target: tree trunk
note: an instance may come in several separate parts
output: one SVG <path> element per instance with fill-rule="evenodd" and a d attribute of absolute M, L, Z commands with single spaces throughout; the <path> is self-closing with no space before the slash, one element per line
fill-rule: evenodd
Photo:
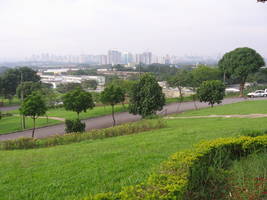
<path fill-rule="evenodd" d="M 32 134 L 32 138 L 34 138 L 35 128 L 35 122 L 36 118 L 33 118 L 33 127 Z"/>
<path fill-rule="evenodd" d="M 178 87 L 180 97 L 179 98 L 180 100 L 178 104 L 177 111 L 178 112 L 180 108 L 181 104 L 183 101 L 182 88 L 180 87 Z"/>
<path fill-rule="evenodd" d="M 77 112 L 77 116 L 79 120 L 79 112 Z"/>
<path fill-rule="evenodd" d="M 26 122 L 25 117 L 25 115 L 22 115 L 22 119 L 23 129 L 26 129 L 26 125 L 25 120 Z"/>
<path fill-rule="evenodd" d="M 113 122 L 113 126 L 117 125 L 116 124 L 114 113 L 114 105 L 112 105 L 112 114 Z"/>
<path fill-rule="evenodd" d="M 198 109 L 196 102 L 196 94 L 193 94 L 193 99 L 195 110 L 199 110 Z M 195 92 L 195 89 L 192 90 Z"/>
<path fill-rule="evenodd" d="M 240 97 L 244 97 L 244 92 L 245 82 L 241 82 L 243 83 L 240 83 Z"/>

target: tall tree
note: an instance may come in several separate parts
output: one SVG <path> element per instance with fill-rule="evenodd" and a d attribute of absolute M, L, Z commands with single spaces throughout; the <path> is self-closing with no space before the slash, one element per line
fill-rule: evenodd
<path fill-rule="evenodd" d="M 32 137 L 34 137 L 35 129 L 35 125 L 36 119 L 40 116 L 42 116 L 46 114 L 47 108 L 45 102 L 43 98 L 40 94 L 36 93 L 33 93 L 27 97 L 22 103 L 20 110 L 20 112 L 22 115 L 31 117 L 33 120 L 33 124 Z"/>
<path fill-rule="evenodd" d="M 208 102 L 211 107 L 213 107 L 215 103 L 220 104 L 222 101 L 225 95 L 225 86 L 222 81 L 218 80 L 207 80 L 209 81 L 204 81 L 197 90 L 197 94 L 201 102 Z"/>
<path fill-rule="evenodd" d="M 253 49 L 245 47 L 246 48 L 238 48 L 230 52 L 226 53 L 223 57 L 219 62 L 219 66 L 222 71 L 226 74 L 229 74 L 232 78 L 236 78 L 239 80 L 240 86 L 240 96 L 243 96 L 245 83 L 250 73 L 251 74 L 257 72 L 259 69 L 265 65 L 264 58 L 263 60 L 262 56 Z"/>
<path fill-rule="evenodd" d="M 85 89 L 91 89 L 95 90 L 96 89 L 98 84 L 96 80 L 85 80 L 81 82 L 81 86 Z"/>
<path fill-rule="evenodd" d="M 26 67 L 21 67 L 23 68 L 10 69 L 6 71 L 5 72 L 2 77 L 3 81 L 3 93 L 6 98 L 11 99 L 16 94 L 16 90 L 19 84 L 26 81 L 38 82 L 40 81 L 40 77 L 38 76 L 36 71 L 35 71 L 30 68 Z"/>
<path fill-rule="evenodd" d="M 201 65 L 196 68 L 192 70 L 192 75 L 193 80 L 191 81 L 195 82 L 193 84 L 197 87 L 199 87 L 202 82 L 209 80 L 220 80 L 222 79 L 220 69 L 216 67 L 210 67 L 202 65 Z"/>
<path fill-rule="evenodd" d="M 32 93 L 36 91 L 41 91 L 42 89 L 42 84 L 39 82 L 25 81 L 27 82 L 22 82 L 22 83 L 18 85 L 17 90 L 17 94 L 18 98 L 21 98 L 22 92 L 24 97 L 25 98 L 31 94 Z"/>
<path fill-rule="evenodd" d="M 162 89 L 159 85 L 156 79 L 153 75 L 147 73 L 142 75 L 139 81 L 133 86 L 130 98 L 129 111 L 131 113 L 136 115 L 137 114 L 141 115 L 143 118 L 157 113 L 155 112 L 161 110 L 165 104 L 165 96 L 162 91 Z"/>
<path fill-rule="evenodd" d="M 77 89 L 77 88 L 82 89 L 81 84 L 79 83 L 62 83 L 64 84 L 59 84 L 57 87 L 57 91 L 63 94 L 71 91 Z"/>
<path fill-rule="evenodd" d="M 93 109 L 94 105 L 95 106 L 91 93 L 85 91 L 79 88 L 75 88 L 77 89 L 68 92 L 68 93 L 64 95 L 63 100 L 64 106 L 66 110 L 68 110 L 76 112 L 77 114 L 78 119 L 79 119 L 79 115 L 82 111 L 86 112 L 89 109 Z"/>
<path fill-rule="evenodd" d="M 101 94 L 101 96 L 100 98 L 102 103 L 107 105 L 111 105 L 112 109 L 113 126 L 117 125 L 116 124 L 114 113 L 114 106 L 119 103 L 123 102 L 125 99 L 125 92 L 120 86 L 116 86 L 112 84 L 110 85 L 108 85 Z"/>

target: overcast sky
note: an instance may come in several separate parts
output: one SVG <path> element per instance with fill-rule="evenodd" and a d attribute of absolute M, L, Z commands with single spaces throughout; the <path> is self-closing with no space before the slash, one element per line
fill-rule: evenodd
<path fill-rule="evenodd" d="M 172 54 L 177 55 L 216 55 L 224 53 L 238 47 L 246 46 L 254 48 L 267 58 L 267 3 L 256 3 L 256 0 L 0 0 L 0 58 L 9 57 L 24 57 L 36 53 L 48 52 L 60 55 L 69 54 L 101 54 L 106 53 L 108 49 L 114 48 L 124 51 L 140 52 L 149 50 L 158 55 Z"/>

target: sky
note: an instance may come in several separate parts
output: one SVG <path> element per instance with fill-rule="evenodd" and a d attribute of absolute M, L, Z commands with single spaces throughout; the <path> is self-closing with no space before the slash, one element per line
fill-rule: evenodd
<path fill-rule="evenodd" d="M 0 0 L 0 58 L 23 58 L 30 55 L 48 52 L 59 55 L 74 54 L 106 54 L 108 49 L 115 49 L 134 52 L 152 51 L 155 55 L 163 55 L 167 54 L 181 56 L 188 55 L 211 56 L 221 55 L 238 47 L 251 47 L 258 51 L 262 56 L 267 57 L 267 3 L 258 3 L 254 0 L 128 0 Z"/>

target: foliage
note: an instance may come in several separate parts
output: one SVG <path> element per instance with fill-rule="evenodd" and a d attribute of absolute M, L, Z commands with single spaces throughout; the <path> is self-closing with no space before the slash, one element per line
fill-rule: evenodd
<path fill-rule="evenodd" d="M 31 81 L 34 82 L 38 82 L 40 81 L 40 77 L 38 76 L 36 71 L 32 70 L 31 68 L 25 67 L 20 67 L 22 68 L 11 69 L 7 70 L 2 76 L 3 92 L 4 96 L 9 99 L 10 99 L 16 94 L 16 90 L 18 86 L 21 82 Z"/>
<path fill-rule="evenodd" d="M 45 102 L 43 98 L 40 94 L 34 93 L 33 93 L 27 97 L 22 103 L 20 110 L 20 113 L 24 115 L 25 116 L 30 116 L 33 120 L 33 126 L 32 137 L 34 137 L 35 125 L 35 120 L 40 116 L 42 116 L 46 114 L 47 108 Z"/>
<path fill-rule="evenodd" d="M 129 96 L 131 91 L 133 87 L 136 82 L 137 81 L 130 80 L 116 79 L 114 80 L 107 85 L 117 85 L 121 87 L 123 89 L 127 96 Z"/>
<path fill-rule="evenodd" d="M 246 48 L 238 48 L 230 52 L 226 53 L 223 57 L 219 62 L 219 66 L 221 70 L 226 76 L 231 78 L 238 79 L 240 84 L 240 95 L 243 96 L 243 92 L 245 83 L 246 82 L 249 75 L 250 74 L 257 72 L 260 68 L 264 66 L 265 64 L 264 60 L 260 54 L 259 54 L 253 49 L 245 47 Z"/>
<path fill-rule="evenodd" d="M 177 73 L 177 68 L 169 65 L 167 64 L 152 64 L 147 66 L 141 67 L 141 71 L 146 72 L 153 73 L 157 78 L 157 80 L 162 81 L 167 80 L 167 79 Z M 138 71 L 139 70 L 139 66 L 136 70 Z"/>
<path fill-rule="evenodd" d="M 76 112 L 79 119 L 79 113 L 83 112 L 82 111 L 86 112 L 88 110 L 86 109 L 91 109 L 95 106 L 93 100 L 92 96 L 90 93 L 83 90 L 79 88 L 76 89 L 71 91 L 64 95 L 63 100 L 64 106 L 66 110 L 68 110 Z"/>
<path fill-rule="evenodd" d="M 17 94 L 18 98 L 22 98 L 21 97 L 23 91 L 23 97 L 25 98 L 34 92 L 40 91 L 42 88 L 42 84 L 40 82 L 36 82 L 29 81 L 25 82 L 22 82 L 22 83 L 18 85 L 17 90 Z"/>
<path fill-rule="evenodd" d="M 179 69 L 175 75 L 168 80 L 168 82 L 169 86 L 173 87 L 177 87 L 179 91 L 180 96 L 179 94 L 180 103 L 184 101 L 183 93 L 182 92 L 182 88 L 190 85 L 190 83 L 192 80 L 189 71 L 183 69 Z"/>
<path fill-rule="evenodd" d="M 71 91 L 76 89 L 79 88 L 81 89 L 82 88 L 80 83 L 66 83 L 62 84 L 59 84 L 56 89 L 57 89 L 57 91 L 64 94 Z"/>
<path fill-rule="evenodd" d="M 209 80 L 221 80 L 221 74 L 219 69 L 215 67 L 210 67 L 202 65 L 201 65 L 196 68 L 192 70 L 191 85 L 193 87 L 198 87 L 200 86 L 202 82 Z"/>
<path fill-rule="evenodd" d="M 95 90 L 96 89 L 98 84 L 96 80 L 84 80 L 83 82 L 82 80 L 81 86 L 85 89 L 91 89 Z"/>
<path fill-rule="evenodd" d="M 142 116 L 143 118 L 152 115 L 156 114 L 156 111 L 162 110 L 162 109 L 165 104 L 165 97 L 162 91 L 162 89 L 157 82 L 154 76 L 150 74 L 144 74 L 137 83 L 134 84 L 130 97 L 129 112 L 136 115 L 138 114 Z"/>
<path fill-rule="evenodd" d="M 42 139 L 26 138 L 21 138 L 14 140 L 0 141 L 0 149 L 3 150 L 27 149 L 38 148 L 49 147 L 53 146 L 62 145 L 78 142 L 89 140 L 103 139 L 105 138 L 114 137 L 133 134 L 137 134 L 141 132 L 146 131 L 164 128 L 166 127 L 165 121 L 161 119 L 156 120 L 143 120 L 138 122 L 130 123 L 125 124 L 114 127 L 104 129 L 96 130 L 92 130 L 88 132 L 84 132 L 83 134 L 75 133 L 77 131 L 70 132 L 70 134 L 52 136 L 52 137 Z M 74 120 L 70 120 L 65 123 L 71 123 L 72 126 Z M 78 125 L 80 126 L 82 124 L 82 123 Z"/>
<path fill-rule="evenodd" d="M 85 132 L 85 125 L 86 127 L 85 123 L 82 123 L 81 120 L 77 119 L 73 119 L 75 120 L 66 120 L 65 123 L 66 127 L 65 129 L 66 133 L 80 133 Z"/>
<path fill-rule="evenodd" d="M 114 113 L 114 106 L 119 103 L 124 102 L 125 98 L 125 91 L 119 86 L 112 85 L 108 85 L 101 94 L 101 95 L 100 99 L 102 103 L 107 105 L 111 105 L 112 109 L 113 126 L 115 126 L 116 123 Z"/>
<path fill-rule="evenodd" d="M 233 138 L 219 139 L 212 141 L 204 142 L 200 144 L 194 149 L 190 151 L 179 152 L 171 156 L 170 159 L 162 164 L 158 172 L 151 175 L 146 182 L 133 186 L 123 188 L 121 192 L 117 193 L 113 193 L 99 194 L 95 196 L 90 196 L 84 200 L 131 200 L 145 199 L 149 200 L 156 199 L 160 200 L 167 199 L 190 199 L 194 200 L 205 199 L 216 199 L 220 198 L 224 191 L 221 191 L 221 186 L 214 190 L 212 189 L 213 184 L 218 184 L 219 179 L 214 178 L 216 172 L 225 173 L 222 169 L 227 169 L 229 166 L 229 161 L 238 159 L 254 152 L 259 152 L 266 151 L 267 147 L 267 136 L 261 136 L 255 138 L 247 137 Z"/>
<path fill-rule="evenodd" d="M 197 94 L 199 98 L 200 102 L 208 102 L 211 106 L 212 108 L 215 103 L 219 104 L 221 103 L 225 95 L 225 85 L 221 82 L 223 81 L 215 80 L 211 80 L 209 81 L 204 81 L 200 86 L 197 91 Z"/>

